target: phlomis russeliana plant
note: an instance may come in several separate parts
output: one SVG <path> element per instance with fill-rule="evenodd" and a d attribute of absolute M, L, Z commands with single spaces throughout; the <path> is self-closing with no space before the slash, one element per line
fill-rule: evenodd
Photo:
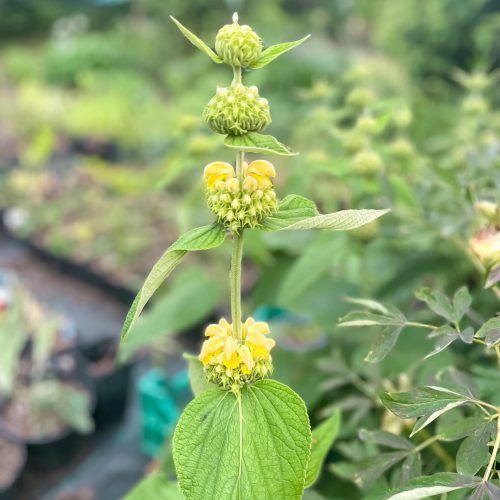
<path fill-rule="evenodd" d="M 199 392 L 180 417 L 173 440 L 173 455 L 180 486 L 185 497 L 192 500 L 211 499 L 300 499 L 304 489 L 317 479 L 324 458 L 338 430 L 339 418 L 338 412 L 312 432 L 304 402 L 289 387 L 268 378 L 272 373 L 272 350 L 275 344 L 269 326 L 250 317 L 243 318 L 241 304 L 241 274 L 244 234 L 249 228 L 265 231 L 330 230 L 351 230 L 368 223 L 384 214 L 387 210 L 348 210 L 320 215 L 312 201 L 298 195 L 289 195 L 280 200 L 274 189 L 275 167 L 264 156 L 291 156 L 297 154 L 272 136 L 262 133 L 271 122 L 270 105 L 256 86 L 244 86 L 241 70 L 259 70 L 308 38 L 265 48 L 261 39 L 249 26 L 239 25 L 236 13 L 232 23 L 220 28 L 215 40 L 215 52 L 174 18 L 175 23 L 186 38 L 218 64 L 228 64 L 232 69 L 233 78 L 229 85 L 217 89 L 203 111 L 203 118 L 215 132 L 225 136 L 224 144 L 235 152 L 235 160 L 232 165 L 212 157 L 204 168 L 207 202 L 216 219 L 212 224 L 189 231 L 172 244 L 152 269 L 131 307 L 123 328 L 124 341 L 147 302 L 189 251 L 210 250 L 231 239 L 233 249 L 230 272 L 231 317 L 208 326 L 199 357 L 207 383 L 206 390 Z M 249 153 L 256 155 L 250 160 L 245 157 Z"/>

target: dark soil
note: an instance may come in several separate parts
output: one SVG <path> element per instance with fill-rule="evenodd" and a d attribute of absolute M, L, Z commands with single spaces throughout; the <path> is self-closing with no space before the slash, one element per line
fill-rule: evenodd
<path fill-rule="evenodd" d="M 1 436 L 0 437 L 0 492 L 10 486 L 15 479 L 20 469 L 23 465 L 24 459 L 24 455 L 23 448 L 17 444 L 10 441 Z"/>

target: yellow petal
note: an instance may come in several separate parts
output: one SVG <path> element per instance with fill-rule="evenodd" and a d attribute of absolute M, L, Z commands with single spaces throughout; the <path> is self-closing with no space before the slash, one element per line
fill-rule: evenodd
<path fill-rule="evenodd" d="M 210 324 L 205 330 L 205 336 L 210 337 L 216 336 L 219 337 L 225 337 L 228 335 L 227 334 L 226 330 L 219 325 L 215 324 Z"/>
<path fill-rule="evenodd" d="M 252 327 L 252 328 L 261 333 L 265 335 L 269 334 L 270 332 L 270 330 L 269 325 L 265 322 L 256 322 Z"/>
<path fill-rule="evenodd" d="M 255 330 L 251 329 L 249 329 L 246 336 L 246 342 L 250 342 L 255 345 L 258 346 L 265 346 L 266 344 L 266 337 L 261 333 Z"/>
<path fill-rule="evenodd" d="M 249 374 L 252 370 L 255 365 L 255 364 L 248 346 L 244 345 L 239 347 L 238 351 L 242 361 L 244 365 L 242 368 L 242 372 L 246 374 Z"/>
<path fill-rule="evenodd" d="M 225 342 L 224 349 L 224 353 L 227 358 L 230 358 L 234 352 L 236 352 L 238 348 L 238 342 L 235 338 L 229 337 L 228 337 Z"/>
<path fill-rule="evenodd" d="M 235 368 L 239 366 L 241 361 L 240 357 L 236 351 L 235 350 L 230 357 L 227 357 L 224 353 L 223 359 L 223 363 L 226 368 L 234 369 Z"/>
<path fill-rule="evenodd" d="M 211 337 L 205 341 L 202 346 L 201 352 L 199 358 L 204 365 L 209 364 L 213 357 L 218 355 L 224 347 L 224 341 L 219 337 Z"/>
<path fill-rule="evenodd" d="M 208 188 L 213 188 L 217 181 L 222 181 L 226 180 L 235 176 L 235 172 L 233 167 L 229 163 L 223 162 L 212 162 L 205 167 L 204 172 L 204 177 L 206 180 Z"/>
<path fill-rule="evenodd" d="M 252 317 L 248 317 L 244 324 L 244 325 L 249 326 L 253 325 L 255 322 L 254 318 Z"/>
<path fill-rule="evenodd" d="M 269 161 L 265 160 L 254 160 L 248 167 L 248 174 L 255 174 L 269 178 L 273 178 L 277 175 L 273 165 Z"/>

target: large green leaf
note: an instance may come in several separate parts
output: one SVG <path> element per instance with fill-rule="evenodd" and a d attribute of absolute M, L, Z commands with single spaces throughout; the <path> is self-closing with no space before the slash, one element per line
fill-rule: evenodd
<path fill-rule="evenodd" d="M 270 135 L 266 135 L 255 132 L 250 132 L 246 134 L 238 136 L 227 136 L 224 140 L 224 144 L 228 147 L 238 149 L 250 153 L 273 154 L 284 156 L 294 156 L 299 153 L 294 152 L 287 146 L 281 143 L 274 137 Z"/>
<path fill-rule="evenodd" d="M 175 242 L 166 251 L 153 267 L 136 297 L 128 313 L 123 326 L 122 333 L 122 340 L 126 339 L 131 329 L 134 325 L 146 304 L 155 292 L 162 284 L 171 273 L 188 251 L 194 251 L 210 249 L 220 246 L 224 241 L 226 233 L 224 227 L 220 224 L 214 223 L 214 224 L 194 229 L 184 234 Z"/>
<path fill-rule="evenodd" d="M 148 476 L 139 482 L 124 498 L 124 500 L 183 500 L 183 496 L 177 484 L 168 480 L 159 471 Z"/>
<path fill-rule="evenodd" d="M 314 484 L 319 477 L 324 460 L 333 443 L 337 436 L 340 429 L 341 417 L 340 410 L 337 409 L 331 416 L 312 431 L 312 440 L 311 455 L 307 467 L 305 483 L 306 488 Z"/>
<path fill-rule="evenodd" d="M 250 66 L 251 69 L 259 69 L 265 66 L 271 62 L 278 57 L 297 46 L 301 44 L 308 39 L 311 35 L 308 35 L 303 38 L 296 41 L 283 43 L 274 45 L 268 48 L 263 51 L 259 60 Z"/>
<path fill-rule="evenodd" d="M 172 20 L 177 26 L 184 36 L 195 46 L 199 49 L 204 52 L 215 62 L 219 64 L 224 62 L 210 47 L 209 47 L 198 37 L 181 24 L 179 21 L 172 16 L 169 16 Z"/>
<path fill-rule="evenodd" d="M 177 474 L 183 492 L 187 500 L 213 499 L 222 500 L 244 500 L 248 499 L 271 500 L 300 499 L 304 488 L 305 473 L 310 454 L 311 434 L 306 408 L 301 399 L 289 387 L 272 380 L 264 380 L 243 388 L 239 396 L 221 389 L 203 392 L 187 406 L 179 421 L 174 436 L 173 451 Z"/>
<path fill-rule="evenodd" d="M 358 228 L 375 220 L 388 212 L 390 210 L 359 209 L 361 210 L 345 210 L 333 213 L 320 215 L 304 219 L 282 228 L 280 230 L 296 230 L 319 229 L 324 229 L 340 231 L 352 230 Z"/>
<path fill-rule="evenodd" d="M 431 497 L 445 493 L 466 488 L 472 488 L 481 482 L 481 478 L 463 476 L 459 474 L 451 473 L 438 473 L 431 476 L 426 476 L 414 479 L 404 486 L 400 488 L 393 490 L 382 498 L 385 500 L 416 500 Z"/>
<path fill-rule="evenodd" d="M 275 213 L 262 221 L 261 224 L 262 229 L 268 231 L 276 231 L 285 228 L 290 225 L 301 220 L 318 215 L 318 213 L 314 202 L 304 197 L 292 194 L 281 200 Z"/>

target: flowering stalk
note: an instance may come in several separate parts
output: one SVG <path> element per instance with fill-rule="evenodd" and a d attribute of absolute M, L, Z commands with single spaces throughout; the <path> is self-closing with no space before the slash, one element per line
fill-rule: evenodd
<path fill-rule="evenodd" d="M 204 168 L 207 204 L 216 219 L 212 224 L 192 230 L 180 236 L 153 267 L 130 309 L 123 327 L 122 339 L 126 339 L 149 299 L 188 252 L 212 249 L 222 245 L 227 235 L 231 234 L 233 246 L 230 273 L 231 323 L 223 318 L 206 328 L 199 358 L 207 382 L 181 415 L 174 434 L 173 451 L 175 466 L 182 492 L 188 500 L 213 499 L 224 500 L 266 498 L 301 499 L 304 488 L 316 481 L 328 448 L 338 432 L 339 414 L 335 413 L 320 433 L 327 447 L 317 447 L 311 451 L 312 434 L 305 404 L 288 386 L 268 378 L 273 369 L 271 351 L 275 345 L 268 324 L 248 317 L 243 322 L 241 308 L 241 274 L 244 230 L 248 227 L 267 231 L 317 229 L 349 230 L 367 224 L 384 214 L 387 210 L 347 210 L 320 216 L 313 201 L 297 195 L 289 195 L 279 202 L 272 183 L 277 173 L 270 161 L 259 158 L 249 163 L 245 162 L 245 152 L 291 156 L 296 154 L 272 136 L 260 133 L 272 122 L 268 101 L 260 96 L 257 86 L 246 87 L 242 82 L 242 68 L 259 69 L 307 39 L 274 45 L 264 50 L 260 37 L 247 25 L 239 26 L 237 14 L 232 22 L 219 30 L 215 42 L 216 52 L 176 20 L 172 19 L 186 38 L 218 64 L 228 64 L 234 73 L 231 86 L 218 89 L 203 111 L 203 118 L 215 132 L 225 135 L 224 144 L 236 151 L 235 165 L 214 160 Z M 262 454 L 262 442 L 267 447 Z M 214 458 L 218 465 L 213 467 Z"/>

